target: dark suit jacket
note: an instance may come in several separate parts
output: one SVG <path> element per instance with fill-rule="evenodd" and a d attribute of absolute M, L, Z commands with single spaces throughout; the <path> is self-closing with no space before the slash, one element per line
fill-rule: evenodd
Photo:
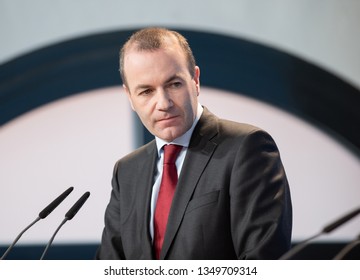
<path fill-rule="evenodd" d="M 292 210 L 288 184 L 278 150 L 271 136 L 262 130 L 252 126 L 219 119 L 204 107 L 204 111 L 193 133 L 177 186 L 170 212 L 166 233 L 160 258 L 165 259 L 276 259 L 289 249 L 292 224 Z M 105 213 L 105 226 L 100 247 L 96 255 L 97 259 L 153 259 L 152 241 L 149 233 L 150 203 L 157 153 L 155 141 L 152 141 L 117 162 L 114 169 L 111 198 Z"/>

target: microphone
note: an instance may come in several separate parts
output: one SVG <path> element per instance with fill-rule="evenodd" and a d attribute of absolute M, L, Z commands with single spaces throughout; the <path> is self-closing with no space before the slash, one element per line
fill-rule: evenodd
<path fill-rule="evenodd" d="M 52 202 L 40 212 L 37 218 L 23 230 L 20 233 L 9 247 L 2 256 L 0 260 L 4 260 L 8 254 L 10 252 L 17 242 L 25 232 L 41 219 L 43 219 L 47 217 L 66 197 L 72 192 L 74 188 L 70 187 L 59 196 Z"/>
<path fill-rule="evenodd" d="M 72 186 L 65 191 L 58 197 L 46 207 L 40 212 L 38 216 L 42 219 L 46 218 L 66 197 L 72 192 L 74 188 Z"/>
<path fill-rule="evenodd" d="M 331 232 L 345 223 L 360 213 L 360 208 L 358 208 L 342 217 L 328 225 L 323 228 L 322 231 L 299 243 L 299 244 L 295 246 L 287 252 L 280 257 L 279 260 L 285 260 L 289 259 L 295 255 L 303 249 L 308 245 L 310 241 L 324 234 L 327 234 Z"/>
<path fill-rule="evenodd" d="M 334 258 L 334 260 L 341 260 L 354 248 L 358 245 L 360 244 L 360 235 L 358 235 L 358 237 L 344 247 Z"/>
<path fill-rule="evenodd" d="M 56 235 L 60 229 L 67 221 L 72 219 L 77 213 L 86 201 L 90 195 L 90 192 L 87 192 L 83 194 L 78 200 L 69 210 L 65 215 L 65 217 L 52 236 L 47 245 L 40 259 L 40 260 L 44 260 L 43 259 L 51 245 Z"/>

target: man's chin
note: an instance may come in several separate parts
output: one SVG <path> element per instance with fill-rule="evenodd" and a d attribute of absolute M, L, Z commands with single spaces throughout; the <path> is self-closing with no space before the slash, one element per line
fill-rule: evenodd
<path fill-rule="evenodd" d="M 183 131 L 176 128 L 166 128 L 162 130 L 157 131 L 159 132 L 154 135 L 157 136 L 159 138 L 168 142 L 170 142 L 179 137 L 186 132 L 183 132 Z"/>

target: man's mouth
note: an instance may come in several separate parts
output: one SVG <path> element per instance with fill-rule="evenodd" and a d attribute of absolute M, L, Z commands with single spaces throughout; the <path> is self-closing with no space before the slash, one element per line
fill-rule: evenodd
<path fill-rule="evenodd" d="M 161 118 L 157 120 L 158 123 L 162 123 L 165 124 L 170 123 L 179 117 L 177 116 L 170 116 L 162 118 Z"/>

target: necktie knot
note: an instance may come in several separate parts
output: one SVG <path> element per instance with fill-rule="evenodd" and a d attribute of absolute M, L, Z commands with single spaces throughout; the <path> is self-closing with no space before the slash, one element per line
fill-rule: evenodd
<path fill-rule="evenodd" d="M 171 144 L 164 146 L 164 164 L 174 164 L 182 148 L 182 146 Z"/>

